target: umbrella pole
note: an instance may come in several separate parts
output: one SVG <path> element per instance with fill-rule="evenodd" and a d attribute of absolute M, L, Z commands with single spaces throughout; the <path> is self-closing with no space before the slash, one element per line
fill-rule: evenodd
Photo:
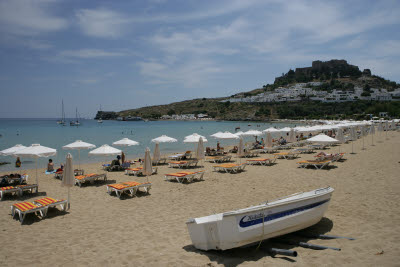
<path fill-rule="evenodd" d="M 352 154 L 354 154 L 354 140 L 350 143 L 352 143 Z"/>
<path fill-rule="evenodd" d="M 80 166 L 80 149 L 78 149 L 78 160 L 79 164 L 78 167 L 79 165 L 78 169 L 80 170 L 81 169 Z"/>
<path fill-rule="evenodd" d="M 362 150 L 365 150 L 364 143 L 364 135 L 362 138 Z"/>
<path fill-rule="evenodd" d="M 38 158 L 36 158 L 36 183 L 38 186 Z"/>
<path fill-rule="evenodd" d="M 372 133 L 371 137 L 372 135 L 372 146 L 374 146 L 374 137 Z"/>
<path fill-rule="evenodd" d="M 68 185 L 68 211 L 70 208 L 70 188 Z"/>

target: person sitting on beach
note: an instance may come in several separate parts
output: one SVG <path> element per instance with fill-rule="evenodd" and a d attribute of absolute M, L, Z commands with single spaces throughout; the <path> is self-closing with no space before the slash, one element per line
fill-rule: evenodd
<path fill-rule="evenodd" d="M 61 168 L 59 168 L 55 171 L 58 172 L 63 171 L 63 169 L 64 165 L 62 163 L 60 167 Z"/>
<path fill-rule="evenodd" d="M 18 168 L 22 167 L 21 166 L 21 162 L 19 157 L 18 156 L 15 163 L 15 167 Z"/>
<path fill-rule="evenodd" d="M 285 145 L 287 143 L 286 139 L 282 138 L 280 141 L 280 145 Z"/>
<path fill-rule="evenodd" d="M 47 167 L 47 171 L 49 172 L 53 172 L 54 170 L 54 164 L 52 160 L 53 159 L 49 159 L 49 162 Z"/>
<path fill-rule="evenodd" d="M 219 151 L 221 149 L 220 144 L 221 143 L 217 142 L 217 151 Z"/>

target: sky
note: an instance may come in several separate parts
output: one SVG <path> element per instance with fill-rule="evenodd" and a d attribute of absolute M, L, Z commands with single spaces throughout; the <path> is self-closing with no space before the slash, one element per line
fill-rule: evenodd
<path fill-rule="evenodd" d="M 313 60 L 345 59 L 351 64 L 371 69 L 372 73 L 400 83 L 400 1 L 351 0 L 341 1 L 296 0 L 292 1 L 264 0 L 173 1 L 161 0 L 136 1 L 26 0 L 0 0 L 0 118 L 56 118 L 61 116 L 61 101 L 64 100 L 66 117 L 74 117 L 76 107 L 81 117 L 93 118 L 100 106 L 106 111 L 117 111 L 145 106 L 163 104 L 196 98 L 227 96 L 261 87 L 292 68 L 310 66 Z"/>

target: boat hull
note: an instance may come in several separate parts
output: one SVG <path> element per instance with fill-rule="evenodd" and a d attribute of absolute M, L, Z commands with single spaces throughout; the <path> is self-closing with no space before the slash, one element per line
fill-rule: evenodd
<path fill-rule="evenodd" d="M 199 249 L 204 250 L 224 250 L 242 246 L 296 231 L 312 226 L 320 221 L 328 207 L 333 189 L 328 188 L 324 189 L 319 189 L 320 193 L 309 194 L 316 191 L 306 192 L 304 197 L 290 198 L 277 201 L 237 211 L 212 215 L 200 218 L 192 219 L 187 222 L 187 226 L 194 246 Z"/>

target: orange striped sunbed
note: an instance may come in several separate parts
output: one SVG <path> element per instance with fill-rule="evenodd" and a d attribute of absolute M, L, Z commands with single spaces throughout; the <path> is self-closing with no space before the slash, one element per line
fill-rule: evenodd
<path fill-rule="evenodd" d="M 15 186 L 21 190 L 21 192 L 20 190 L 21 195 L 26 191 L 30 192 L 31 193 L 38 193 L 38 185 L 36 184 L 25 184 L 23 185 L 17 185 Z"/>
<path fill-rule="evenodd" d="M 222 164 L 213 166 L 214 171 L 221 171 L 235 173 L 242 171 L 243 171 L 246 165 L 246 163 L 239 164 L 229 163 L 225 163 L 227 164 Z"/>
<path fill-rule="evenodd" d="M 125 170 L 125 174 L 128 175 L 134 175 L 138 176 L 143 175 L 143 167 L 138 167 L 136 168 L 128 168 Z M 152 167 L 152 174 L 158 173 L 157 172 L 157 167 Z"/>
<path fill-rule="evenodd" d="M 305 161 L 300 161 L 296 163 L 300 165 L 299 166 L 303 168 L 310 167 L 315 167 L 317 169 L 321 169 L 325 167 L 328 167 L 329 164 L 332 163 L 332 160 L 322 160 L 324 161 L 316 160 L 303 160 Z"/>
<path fill-rule="evenodd" d="M 30 213 L 40 213 L 40 214 L 43 218 L 45 214 L 45 210 L 47 210 L 47 207 L 43 206 L 36 205 L 35 203 L 29 202 L 20 202 L 22 203 L 17 203 L 12 205 L 11 208 L 11 212 L 13 219 L 17 213 L 19 215 L 19 219 L 22 225 L 26 215 Z"/>
<path fill-rule="evenodd" d="M 111 184 L 107 185 L 107 193 L 111 195 L 113 191 L 114 192 L 116 193 L 117 197 L 121 198 L 122 193 L 128 193 L 133 197 L 137 192 L 139 188 L 140 188 L 144 189 L 146 193 L 150 193 L 149 192 L 151 188 L 152 184 L 148 182 L 146 183 L 142 183 L 131 181 L 133 182 L 127 182 L 116 184 Z"/>
<path fill-rule="evenodd" d="M 204 172 L 204 171 L 191 172 L 189 171 L 181 171 L 181 172 L 165 174 L 164 178 L 165 178 L 166 181 L 170 181 L 174 179 L 178 182 L 181 183 L 186 179 L 189 182 L 193 181 L 193 179 L 203 180 Z"/>
<path fill-rule="evenodd" d="M 7 194 L 13 194 L 20 195 L 20 191 L 21 192 L 19 188 L 17 187 L 11 186 L 7 186 L 5 187 L 0 187 L 0 199 L 3 200 L 4 195 Z"/>
<path fill-rule="evenodd" d="M 276 160 L 276 158 L 272 159 L 262 158 L 256 158 L 254 159 L 248 159 L 247 162 L 248 164 L 253 165 L 259 164 L 262 165 L 269 165 L 273 164 Z"/>
<path fill-rule="evenodd" d="M 48 215 L 47 214 L 47 209 L 53 207 L 55 207 L 59 205 L 62 211 L 66 211 L 66 205 L 68 202 L 68 201 L 63 199 L 61 200 L 57 200 L 53 198 L 49 197 L 45 197 L 45 198 L 38 199 L 34 201 L 34 205 L 35 204 L 39 206 L 46 207 L 48 208 L 44 210 L 44 216 Z"/>
<path fill-rule="evenodd" d="M 92 184 L 100 179 L 104 179 L 105 182 L 107 180 L 107 176 L 105 173 L 101 174 L 91 173 L 86 175 L 81 175 L 75 176 L 75 184 L 78 184 L 80 188 L 81 187 L 83 183 L 89 182 Z"/>

